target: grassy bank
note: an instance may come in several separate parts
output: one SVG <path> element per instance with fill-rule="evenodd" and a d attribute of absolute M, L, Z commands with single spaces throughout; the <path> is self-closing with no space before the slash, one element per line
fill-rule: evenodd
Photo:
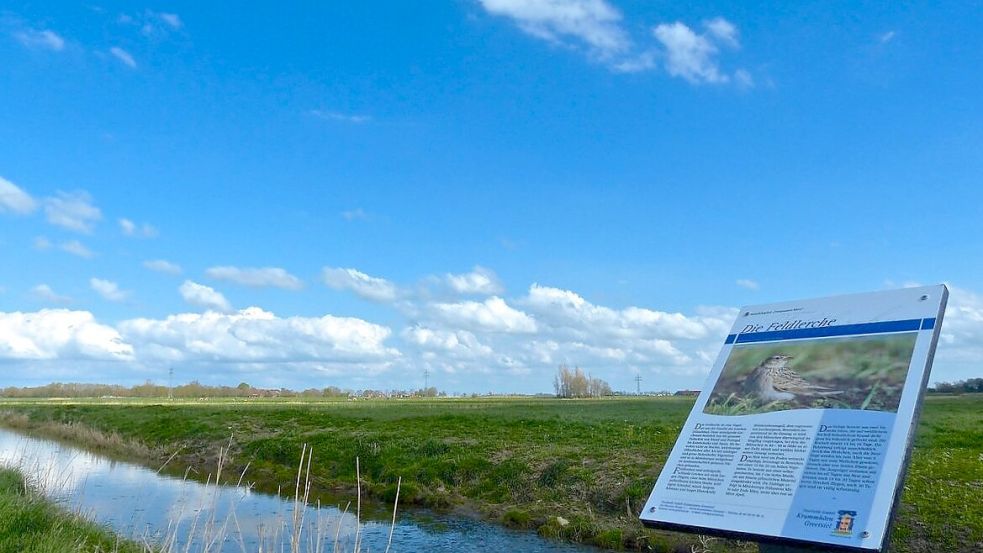
<path fill-rule="evenodd" d="M 13 470 L 0 468 L 0 553 L 106 553 L 110 552 L 127 553 L 137 553 L 145 550 L 137 544 L 120 539 L 104 528 L 75 514 L 65 512 L 28 488 L 21 474 Z"/>
<path fill-rule="evenodd" d="M 234 434 L 233 471 L 250 463 L 249 478 L 269 487 L 292 480 L 303 442 L 314 446 L 315 462 L 312 477 L 316 489 L 345 491 L 355 479 L 355 457 L 360 457 L 362 474 L 372 497 L 391 500 L 398 475 L 403 477 L 401 502 L 472 510 L 482 517 L 538 531 L 544 535 L 616 548 L 651 548 L 657 551 L 690 551 L 690 546 L 705 547 L 692 536 L 646 531 L 635 520 L 692 404 L 692 399 L 649 398 L 598 400 L 493 399 L 296 403 L 204 402 L 192 404 L 152 404 L 143 401 L 114 404 L 43 402 L 6 404 L 7 423 L 29 429 L 143 458 L 148 463 L 161 462 L 171 451 L 182 451 L 171 463 L 176 467 L 193 466 L 207 473 L 218 449 Z M 983 515 L 977 507 L 983 499 L 983 398 L 929 398 L 924 412 L 900 518 L 893 537 L 896 552 L 975 551 L 983 549 Z M 711 551 L 754 551 L 754 546 L 714 541 Z"/>

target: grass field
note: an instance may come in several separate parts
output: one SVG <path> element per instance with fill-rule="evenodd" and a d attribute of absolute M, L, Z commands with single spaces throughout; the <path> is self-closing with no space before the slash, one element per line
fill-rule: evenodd
<path fill-rule="evenodd" d="M 403 477 L 401 501 L 436 507 L 448 507 L 507 524 L 537 530 L 544 535 L 614 548 L 649 548 L 656 551 L 686 551 L 707 546 L 691 536 L 644 530 L 635 519 L 693 403 L 691 398 L 635 398 L 579 400 L 481 398 L 461 399 L 303 403 L 226 401 L 179 404 L 71 402 L 4 402 L 4 423 L 136 458 L 152 465 L 181 450 L 171 465 L 176 471 L 190 465 L 207 474 L 218 450 L 234 435 L 233 471 L 250 463 L 248 478 L 267 490 L 292 481 L 303 443 L 314 446 L 313 482 L 319 491 L 348 491 L 355 480 L 355 457 L 360 459 L 363 481 L 373 498 L 391 500 L 397 477 Z M 894 552 L 983 551 L 983 404 L 983 397 L 929 397 L 926 402 L 899 520 L 893 536 Z M 754 551 L 756 546 L 718 541 L 710 544 L 710 551 Z M 564 526 L 556 521 L 557 514 L 570 522 Z"/>
<path fill-rule="evenodd" d="M 145 550 L 137 544 L 119 539 L 109 531 L 77 515 L 65 512 L 26 487 L 23 475 L 13 470 L 0 468 L 0 553 L 137 553 Z"/>

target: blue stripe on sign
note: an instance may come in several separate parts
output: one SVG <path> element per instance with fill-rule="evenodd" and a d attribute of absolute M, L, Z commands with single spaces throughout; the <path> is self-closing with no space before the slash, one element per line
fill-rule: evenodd
<path fill-rule="evenodd" d="M 924 330 L 930 330 L 934 328 L 936 322 L 936 318 L 927 318 L 922 320 L 922 324 L 921 329 Z"/>
<path fill-rule="evenodd" d="M 922 328 L 923 320 L 919 319 L 904 320 L 832 326 L 819 328 L 809 328 L 741 334 L 736 337 L 736 344 L 769 341 L 854 335 L 910 331 L 916 331 Z M 934 318 L 932 323 L 934 327 Z"/>
<path fill-rule="evenodd" d="M 737 335 L 735 334 L 731 334 L 727 336 L 725 341 L 725 345 L 734 343 L 735 339 Z"/>

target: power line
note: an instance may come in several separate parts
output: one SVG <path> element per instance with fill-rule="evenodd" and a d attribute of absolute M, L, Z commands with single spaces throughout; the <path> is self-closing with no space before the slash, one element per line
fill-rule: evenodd
<path fill-rule="evenodd" d="M 425 383 L 424 390 L 427 390 L 429 387 L 429 377 L 430 373 L 429 369 L 425 369 L 424 371 Z"/>
<path fill-rule="evenodd" d="M 169 367 L 168 390 L 168 398 L 169 400 L 173 399 L 173 376 L 174 372 L 173 367 Z"/>
<path fill-rule="evenodd" d="M 636 390 L 638 395 L 641 395 L 640 386 L 641 380 L 642 382 L 642 378 L 640 375 L 636 375 L 634 379 L 636 383 Z"/>

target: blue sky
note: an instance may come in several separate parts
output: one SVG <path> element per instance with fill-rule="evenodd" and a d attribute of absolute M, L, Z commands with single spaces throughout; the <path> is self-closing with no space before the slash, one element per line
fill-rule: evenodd
<path fill-rule="evenodd" d="M 359 2 L 312 6 L 272 3 L 235 10 L 193 2 L 159 5 L 8 2 L 0 15 L 0 362 L 8 366 L 2 384 L 30 384 L 52 380 L 138 382 L 164 379 L 169 366 L 184 380 L 276 386 L 417 387 L 428 369 L 433 383 L 450 391 L 548 391 L 557 364 L 581 365 L 621 389 L 632 389 L 636 373 L 650 389 L 698 388 L 739 305 L 946 281 L 955 291 L 933 380 L 976 377 L 983 340 L 981 177 L 983 152 L 981 6 L 973 3 L 848 3 L 749 5 L 743 2 L 675 3 L 598 0 L 459 0 L 440 3 Z"/>

